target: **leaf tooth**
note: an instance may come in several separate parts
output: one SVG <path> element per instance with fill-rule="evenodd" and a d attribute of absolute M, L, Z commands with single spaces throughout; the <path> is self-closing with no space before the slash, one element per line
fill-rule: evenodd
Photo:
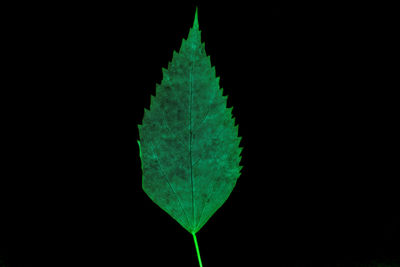
<path fill-rule="evenodd" d="M 242 170 L 244 166 L 243 165 L 239 165 L 239 171 L 241 174 L 241 170 Z"/>
<path fill-rule="evenodd" d="M 151 102 L 153 100 L 152 96 L 156 96 L 156 95 L 160 93 L 161 88 L 161 84 L 156 84 L 155 93 L 153 94 L 155 95 L 151 94 Z"/>
<path fill-rule="evenodd" d="M 239 125 L 238 118 L 236 117 L 234 117 L 235 121 L 235 125 Z"/>
<path fill-rule="evenodd" d="M 162 73 L 164 74 L 168 72 L 168 69 L 163 67 L 162 68 Z"/>
<path fill-rule="evenodd" d="M 166 79 L 164 80 L 169 80 L 169 70 L 166 68 L 162 67 L 162 80 Z"/>
<path fill-rule="evenodd" d="M 223 92 L 224 97 L 228 97 L 229 96 L 227 91 L 222 88 L 220 88 L 224 91 Z"/>
<path fill-rule="evenodd" d="M 222 99 L 226 102 L 228 98 L 228 95 L 223 95 L 224 91 L 221 87 L 221 92 L 222 94 L 221 95 Z"/>
<path fill-rule="evenodd" d="M 173 52 L 173 56 L 172 59 L 174 59 L 178 58 L 179 57 L 179 53 L 178 52 L 174 50 Z M 172 62 L 172 60 L 169 62 L 168 69 L 169 67 Z"/>
<path fill-rule="evenodd" d="M 238 126 L 237 122 L 236 122 L 234 117 L 233 116 L 232 123 L 233 128 L 234 126 L 234 130 L 237 134 L 238 132 Z"/>
<path fill-rule="evenodd" d="M 239 150 L 239 152 L 241 152 L 243 148 L 243 147 L 240 146 L 240 138 L 239 140 L 236 136 L 235 142 L 234 140 L 235 145 Z"/>
<path fill-rule="evenodd" d="M 178 52 L 180 52 L 186 45 L 187 39 L 188 38 L 184 39 L 186 38 L 183 38 L 181 44 L 181 45 Z"/>
<path fill-rule="evenodd" d="M 227 99 L 228 101 L 228 97 L 226 94 L 225 96 L 221 96 L 223 97 L 224 105 L 225 108 L 228 108 L 228 103 Z"/>
<path fill-rule="evenodd" d="M 239 154 L 240 156 L 243 150 L 243 147 L 239 147 Z"/>
<path fill-rule="evenodd" d="M 211 69 L 212 74 L 216 77 L 217 77 L 216 73 L 216 69 L 215 66 L 211 66 Z M 210 59 L 210 56 L 207 57 Z M 210 65 L 211 65 L 211 61 L 210 60 Z"/>
<path fill-rule="evenodd" d="M 152 95 L 151 94 L 150 106 L 150 110 L 151 110 L 155 103 L 156 96 Z"/>
<path fill-rule="evenodd" d="M 204 51 L 207 56 L 207 60 L 211 62 L 210 58 L 209 54 L 208 56 L 205 50 L 205 42 L 201 42 L 201 50 Z"/>
<path fill-rule="evenodd" d="M 149 116 L 150 110 L 146 108 L 144 108 L 144 113 L 143 117 L 142 122 L 146 122 L 147 121 Z"/>
<path fill-rule="evenodd" d="M 239 153 L 239 158 L 238 165 L 241 166 L 243 165 L 240 164 L 243 157 L 242 153 L 243 149 L 244 148 L 240 148 Z"/>
<path fill-rule="evenodd" d="M 223 95 L 223 88 L 219 88 L 218 93 L 218 97 L 222 97 Z"/>
<path fill-rule="evenodd" d="M 232 114 L 233 107 L 234 106 L 227 108 L 228 113 L 231 115 L 231 120 L 233 117 L 233 112 Z"/>
<path fill-rule="evenodd" d="M 233 118 L 233 120 L 234 126 L 233 126 L 235 131 L 239 132 L 238 131 L 239 126 L 240 125 L 236 124 L 235 118 Z"/>

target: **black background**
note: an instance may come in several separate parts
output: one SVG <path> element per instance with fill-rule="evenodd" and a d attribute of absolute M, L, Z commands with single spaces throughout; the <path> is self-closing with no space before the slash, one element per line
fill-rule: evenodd
<path fill-rule="evenodd" d="M 395 262 L 399 255 L 399 215 L 395 200 L 398 195 L 398 109 L 394 77 L 390 8 L 335 6 L 283 6 L 277 3 L 260 6 L 250 2 L 223 4 L 187 1 L 187 3 L 110 5 L 23 5 L 2 9 L 9 17 L 5 24 L 7 67 L 1 100 L 3 112 L 3 167 L 1 197 L 0 259 L 8 266 L 97 266 L 198 266 L 192 237 L 142 192 L 137 128 L 162 76 L 161 67 L 165 68 L 191 27 L 196 4 L 199 8 L 199 21 L 202 37 L 225 92 L 242 136 L 242 174 L 230 198 L 198 234 L 204 266 L 354 266 L 358 263 Z"/>

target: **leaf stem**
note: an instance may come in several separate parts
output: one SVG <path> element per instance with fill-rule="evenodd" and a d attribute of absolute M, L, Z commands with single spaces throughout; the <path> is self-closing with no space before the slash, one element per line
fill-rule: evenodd
<path fill-rule="evenodd" d="M 193 236 L 196 249 L 196 252 L 197 254 L 200 267 L 203 267 L 201 259 L 200 254 L 199 248 L 196 236 L 194 232 L 192 234 Z"/>

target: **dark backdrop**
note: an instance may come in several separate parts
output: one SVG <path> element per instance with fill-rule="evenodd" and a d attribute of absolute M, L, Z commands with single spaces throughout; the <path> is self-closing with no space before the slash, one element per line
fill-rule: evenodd
<path fill-rule="evenodd" d="M 399 250 L 399 214 L 394 202 L 399 191 L 395 183 L 398 178 L 398 109 L 395 91 L 391 34 L 388 30 L 392 18 L 388 8 L 381 11 L 374 7 L 326 6 L 283 6 L 276 3 L 263 6 L 250 3 L 217 4 L 198 1 L 200 29 L 211 59 L 238 124 L 243 146 L 242 175 L 230 198 L 198 234 L 204 266 L 327 266 L 338 263 L 354 266 L 354 262 L 395 261 Z M 24 5 L 5 10 L 11 18 L 6 22 L 8 51 L 7 81 L 2 92 L 4 151 L 1 198 L 0 258 L 9 266 L 97 266 L 198 266 L 191 236 L 148 198 L 142 190 L 137 128 L 162 76 L 161 68 L 166 66 L 192 26 L 195 4 L 189 2 L 185 4 L 114 5 Z"/>

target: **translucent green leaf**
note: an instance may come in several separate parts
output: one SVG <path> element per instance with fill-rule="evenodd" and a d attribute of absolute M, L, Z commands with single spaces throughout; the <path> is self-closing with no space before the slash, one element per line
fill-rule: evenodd
<path fill-rule="evenodd" d="M 219 85 L 219 78 L 216 77 L 215 68 L 211 66 L 210 58 L 206 55 L 204 43 L 201 43 L 201 38 L 196 11 L 194 23 L 189 33 L 188 38 L 183 40 L 179 52 L 174 52 L 172 60 L 169 64 L 167 69 L 163 69 L 163 79 L 160 85 L 156 85 L 156 96 L 152 96 L 150 110 L 145 110 L 142 125 L 139 125 L 140 147 L 142 166 L 142 181 L 143 189 L 152 200 L 172 217 L 183 227 L 192 234 L 196 233 L 224 203 L 233 189 L 240 174 L 240 154 L 242 149 L 239 145 L 238 128 L 232 116 L 232 108 L 227 108 L 227 99 Z"/>

